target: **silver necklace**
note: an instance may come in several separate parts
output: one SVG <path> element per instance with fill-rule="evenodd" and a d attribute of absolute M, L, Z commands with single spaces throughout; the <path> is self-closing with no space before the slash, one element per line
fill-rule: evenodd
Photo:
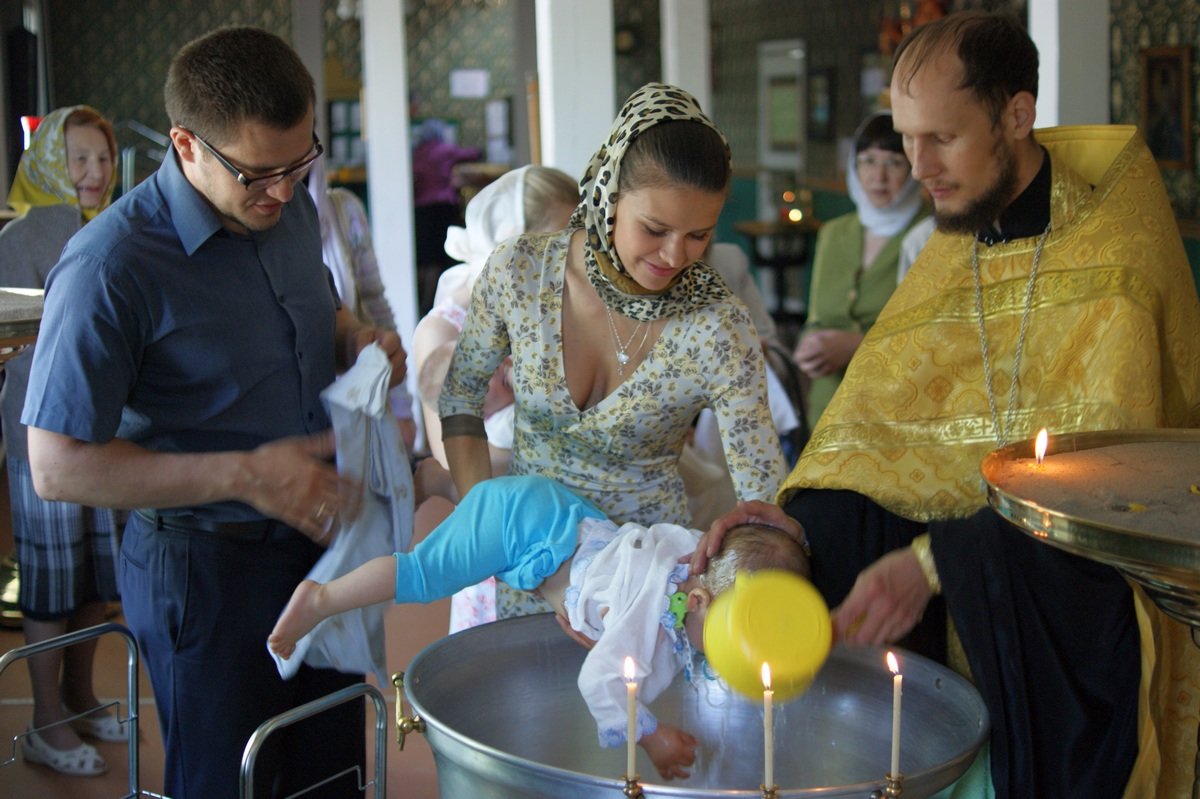
<path fill-rule="evenodd" d="M 624 368 L 632 358 L 640 352 L 648 337 L 649 327 L 645 321 L 639 321 L 627 341 L 623 344 L 619 337 L 611 309 L 605 305 L 609 325 L 612 336 L 619 375 L 624 378 Z M 629 349 L 640 330 L 643 334 L 636 349 L 630 353 Z"/>
<path fill-rule="evenodd" d="M 974 242 L 972 252 L 972 267 L 975 290 L 975 302 L 978 321 L 986 392 L 998 447 L 1004 447 L 1013 428 L 1013 418 L 1015 409 L 1020 365 L 1025 337 L 1031 313 L 1032 301 L 1040 259 L 1045 241 L 1050 231 L 1049 223 L 1036 243 L 1030 275 L 1025 296 L 1024 306 L 1014 358 L 1008 403 L 1004 425 L 1001 429 L 995 394 L 993 388 L 988 345 L 984 319 L 981 276 L 978 255 L 978 238 Z"/>

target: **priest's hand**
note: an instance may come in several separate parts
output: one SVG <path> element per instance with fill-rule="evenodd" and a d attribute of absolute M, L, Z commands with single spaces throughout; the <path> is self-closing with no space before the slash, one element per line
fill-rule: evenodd
<path fill-rule="evenodd" d="M 835 636 L 849 644 L 860 645 L 880 645 L 893 642 L 903 637 L 919 622 L 933 594 L 912 549 L 904 548 L 887 554 L 861 572 L 845 601 L 833 611 Z"/>

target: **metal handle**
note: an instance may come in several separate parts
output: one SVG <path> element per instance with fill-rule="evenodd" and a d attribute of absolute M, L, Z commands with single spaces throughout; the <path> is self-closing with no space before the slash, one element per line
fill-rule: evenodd
<path fill-rule="evenodd" d="M 414 713 L 412 716 L 405 715 L 404 708 L 404 672 L 396 672 L 392 677 L 392 682 L 396 692 L 396 710 L 397 744 L 399 749 L 403 752 L 406 736 L 411 733 L 424 733 L 426 725 L 424 721 Z"/>

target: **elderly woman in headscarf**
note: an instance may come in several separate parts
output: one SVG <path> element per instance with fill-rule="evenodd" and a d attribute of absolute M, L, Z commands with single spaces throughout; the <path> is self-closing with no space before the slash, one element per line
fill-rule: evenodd
<path fill-rule="evenodd" d="M 483 405 L 489 379 L 499 364 L 511 354 L 516 413 L 511 473 L 539 473 L 559 480 L 618 522 L 691 524 L 679 460 L 692 420 L 706 406 L 715 412 L 738 499 L 772 499 L 785 472 L 784 461 L 766 399 L 764 355 L 747 310 L 710 266 L 701 261 L 722 210 L 732 170 L 727 143 L 687 92 L 664 84 L 648 84 L 634 93 L 621 110 L 609 136 L 591 160 L 581 182 L 581 202 L 565 232 L 522 236 L 496 248 L 478 280 L 439 403 L 444 445 L 454 480 L 461 494 L 492 474 L 483 427 Z M 501 598 L 500 616 L 513 615 Z"/>
<path fill-rule="evenodd" d="M 794 353 L 795 362 L 812 382 L 807 395 L 807 419 L 814 426 L 837 388 L 848 363 L 897 285 L 897 268 L 903 235 L 927 214 L 919 184 L 911 177 L 911 167 L 904 153 L 900 134 L 893 129 L 890 111 L 870 115 L 855 133 L 855 146 L 847 167 L 847 188 L 857 210 L 827 222 L 818 234 L 814 258 L 807 322 Z"/>
<path fill-rule="evenodd" d="M 34 491 L 28 464 L 25 427 L 19 423 L 33 346 L 5 363 L 5 383 L 0 392 L 13 528 L 20 571 L 18 600 L 27 644 L 36 643 L 102 622 L 109 602 L 119 598 L 116 584 L 117 518 L 114 511 L 40 499 Z M 70 236 L 109 205 L 115 184 L 116 144 L 111 123 L 89 106 L 74 106 L 54 110 L 41 121 L 21 159 L 7 202 L 23 215 L 0 230 L 0 281 L 3 285 L 40 288 Z M 91 681 L 96 640 L 28 658 L 34 706 L 31 730 L 20 740 L 25 760 L 68 775 L 89 776 L 103 773 L 108 766 L 95 747 L 80 740 L 125 741 L 129 730 L 111 712 L 85 713 L 100 706 Z"/>
<path fill-rule="evenodd" d="M 20 257 L 6 257 L 0 268 L 4 285 L 12 287 L 41 288 L 68 238 L 109 204 L 115 186 L 117 150 L 112 124 L 94 109 L 81 105 L 61 108 L 46 115 L 32 135 L 28 149 L 22 154 L 8 198 L 8 205 L 22 215 L 2 229 L 6 256 L 11 253 Z"/>

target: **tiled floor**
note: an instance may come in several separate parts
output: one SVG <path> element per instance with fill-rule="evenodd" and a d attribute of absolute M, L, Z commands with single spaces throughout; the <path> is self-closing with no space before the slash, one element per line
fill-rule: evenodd
<path fill-rule="evenodd" d="M 110 766 L 108 774 L 91 778 L 72 778 L 59 775 L 43 766 L 25 763 L 10 741 L 28 725 L 31 711 L 28 671 L 22 662 L 0 674 L 0 797 L 7 799 L 107 799 L 130 796 L 127 746 L 105 742 L 97 745 Z M 387 796 L 393 799 L 434 799 L 438 796 L 432 751 L 422 736 L 410 736 L 403 753 L 395 746 L 394 691 L 389 685 L 383 692 L 388 699 Z M 445 600 L 428 605 L 392 606 L 386 618 L 388 669 L 402 670 L 422 648 L 446 634 L 450 603 Z M 139 720 L 141 740 L 138 751 L 141 792 L 162 793 L 162 752 L 152 694 L 145 673 L 139 674 Z M 124 714 L 128 668 L 127 648 L 121 635 L 106 635 L 100 639 L 96 668 L 96 692 L 105 702 L 119 700 Z M 0 480 L 0 552 L 12 551 L 6 485 Z M 0 654 L 24 644 L 19 630 L 0 630 Z M 368 723 L 374 725 L 373 711 L 367 710 Z M 368 752 L 374 751 L 369 738 Z"/>

